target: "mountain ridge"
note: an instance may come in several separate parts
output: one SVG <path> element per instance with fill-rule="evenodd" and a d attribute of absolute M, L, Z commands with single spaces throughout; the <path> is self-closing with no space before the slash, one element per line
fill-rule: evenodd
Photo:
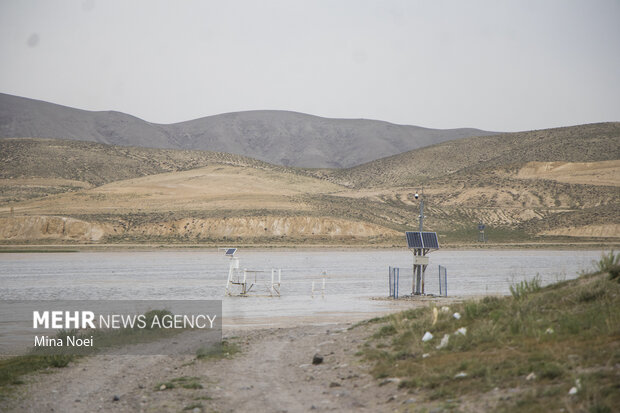
<path fill-rule="evenodd" d="M 484 136 L 497 133 L 471 128 L 445 129 L 434 129 L 408 125 L 400 125 L 378 120 L 362 119 L 332 119 L 291 111 L 257 110 L 219 114 L 172 124 L 152 123 L 131 115 L 116 111 L 89 111 L 37 100 L 0 93 L 0 138 L 19 138 L 24 137 L 66 139 L 95 142 L 116 145 L 169 149 L 202 150 L 231 153 L 250 157 L 278 165 L 313 168 L 347 168 L 377 159 L 442 142 L 472 136 Z"/>

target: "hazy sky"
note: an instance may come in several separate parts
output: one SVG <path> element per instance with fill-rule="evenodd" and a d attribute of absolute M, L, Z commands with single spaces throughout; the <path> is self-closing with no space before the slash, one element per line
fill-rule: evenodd
<path fill-rule="evenodd" d="M 368 118 L 437 128 L 472 127 L 500 131 L 525 130 L 602 121 L 620 121 L 620 0 L 544 1 L 463 1 L 260 0 L 252 1 L 120 1 L 106 0 L 60 1 L 0 0 L 0 91 L 89 110 L 118 110 L 157 123 L 171 123 L 225 112 L 260 109 L 284 109 L 331 117 Z"/>

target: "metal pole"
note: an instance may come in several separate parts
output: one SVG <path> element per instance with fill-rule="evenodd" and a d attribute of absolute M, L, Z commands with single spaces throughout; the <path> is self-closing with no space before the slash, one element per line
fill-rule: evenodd
<path fill-rule="evenodd" d="M 441 266 L 438 267 L 439 271 L 439 280 L 438 278 L 439 284 L 439 295 L 442 296 L 442 289 L 441 270 Z"/>
<path fill-rule="evenodd" d="M 418 289 L 417 293 L 423 295 L 424 293 L 424 269 L 423 265 L 418 265 L 418 282 L 417 289 Z M 424 202 L 421 193 L 420 198 L 420 204 L 419 227 L 419 232 L 423 232 L 424 208 Z M 420 255 L 424 257 L 425 253 L 423 250 L 420 250 Z"/>
<path fill-rule="evenodd" d="M 419 295 L 421 294 L 421 274 L 422 265 L 416 265 L 417 269 L 416 280 L 416 294 Z"/>
<path fill-rule="evenodd" d="M 420 199 L 420 206 L 419 225 L 419 231 L 422 232 L 423 230 L 424 209 L 424 204 L 423 199 Z"/>
<path fill-rule="evenodd" d="M 416 294 L 417 293 L 416 286 L 416 277 L 417 271 L 416 273 L 417 267 L 415 264 L 416 251 L 414 248 L 413 253 L 413 257 L 414 263 L 412 269 L 412 295 Z"/>
<path fill-rule="evenodd" d="M 395 297 L 397 300 L 398 296 L 398 292 L 399 276 L 399 268 L 397 268 L 396 271 L 396 293 Z"/>
<path fill-rule="evenodd" d="M 244 279 L 242 289 L 242 294 L 244 294 L 246 293 L 246 289 L 247 283 L 246 284 L 247 274 L 247 269 L 244 269 Z"/>

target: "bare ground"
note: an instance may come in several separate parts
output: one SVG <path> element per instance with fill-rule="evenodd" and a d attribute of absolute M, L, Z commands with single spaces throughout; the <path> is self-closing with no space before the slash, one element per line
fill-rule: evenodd
<path fill-rule="evenodd" d="M 97 356 L 81 359 L 62 369 L 54 369 L 27 377 L 26 384 L 15 387 L 14 396 L 5 407 L 7 411 L 22 412 L 179 412 L 184 411 L 207 412 L 268 411 L 272 412 L 335 411 L 405 411 L 415 406 L 415 397 L 404 390 L 399 390 L 396 381 L 382 384 L 369 374 L 369 367 L 356 355 L 358 348 L 373 331 L 373 325 L 364 325 L 353 328 L 353 321 L 333 323 L 333 317 L 324 320 L 322 325 L 299 325 L 295 327 L 257 329 L 250 327 L 231 329 L 227 332 L 228 340 L 237 344 L 242 351 L 230 358 L 202 360 L 192 356 Z M 179 386 L 160 390 L 161 384 L 183 377 L 189 378 L 203 388 L 184 389 Z M 403 302 L 393 309 L 427 305 L 431 300 Z M 325 360 L 319 365 L 312 365 L 313 355 L 319 353 Z M 438 305 L 451 301 L 435 300 Z"/>

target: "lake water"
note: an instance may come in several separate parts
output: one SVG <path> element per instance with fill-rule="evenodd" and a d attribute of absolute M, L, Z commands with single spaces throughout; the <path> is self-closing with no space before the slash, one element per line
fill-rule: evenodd
<path fill-rule="evenodd" d="M 224 297 L 229 262 L 222 252 L 200 251 L 109 252 L 0 254 L 0 299 L 65 300 L 103 299 L 107 300 L 136 299 L 150 300 L 207 299 L 223 299 L 224 319 L 251 320 L 279 317 L 312 317 L 323 314 L 356 313 L 379 313 L 388 309 L 392 303 L 382 300 L 371 300 L 370 297 L 386 297 L 388 293 L 388 266 L 401 267 L 400 295 L 411 291 L 411 275 L 412 254 L 406 250 L 284 251 L 239 251 L 237 255 L 241 261 L 241 268 L 269 271 L 258 276 L 270 282 L 270 268 L 282 268 L 281 298 L 255 297 Z M 466 296 L 486 294 L 509 294 L 509 285 L 539 275 L 544 284 L 577 277 L 580 271 L 593 269 L 593 261 L 600 257 L 601 251 L 507 250 L 476 250 L 468 251 L 445 250 L 432 253 L 426 274 L 427 292 L 436 292 L 438 263 L 448 268 L 448 292 L 450 296 Z M 322 274 L 326 274 L 325 297 L 318 292 L 312 298 L 312 280 L 320 289 Z"/>

